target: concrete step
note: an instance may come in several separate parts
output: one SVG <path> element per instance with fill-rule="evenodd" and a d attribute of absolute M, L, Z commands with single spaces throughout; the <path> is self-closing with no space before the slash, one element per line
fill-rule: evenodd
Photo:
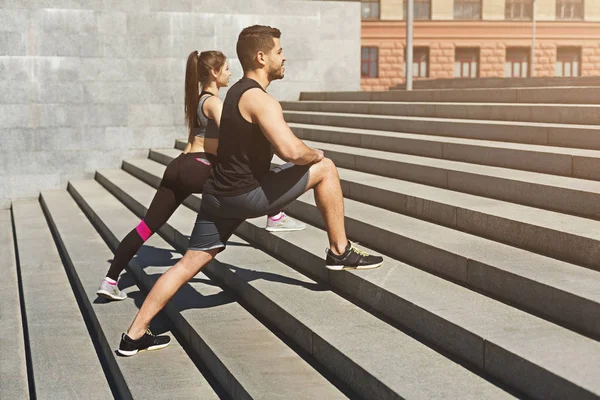
<path fill-rule="evenodd" d="M 128 270 L 121 275 L 119 287 L 128 294 L 129 299 L 118 302 L 106 302 L 95 295 L 99 282 L 103 277 L 103 272 L 107 271 L 113 256 L 112 252 L 67 191 L 42 191 L 41 201 L 51 228 L 59 244 L 59 248 L 68 267 L 76 279 L 75 286 L 79 297 L 83 298 L 84 305 L 95 330 L 95 340 L 99 343 L 112 371 L 113 384 L 119 384 L 119 398 L 154 398 L 187 399 L 191 398 L 218 399 L 219 397 L 170 331 L 171 327 L 161 315 L 150 329 L 156 334 L 168 333 L 172 340 L 168 351 L 144 353 L 140 358 L 117 357 L 114 352 L 119 344 L 121 334 L 131 321 L 145 297 L 145 293 L 140 290 L 135 277 L 144 267 L 151 268 L 156 261 L 150 257 L 156 257 L 159 243 L 152 239 L 131 263 Z M 141 361 L 145 367 L 140 368 Z"/>
<path fill-rule="evenodd" d="M 428 89 L 408 91 L 387 91 L 335 92 L 301 92 L 300 101 L 386 101 L 409 102 L 413 101 L 424 102 L 469 102 L 522 103 L 547 103 L 570 104 L 600 104 L 597 87 L 572 87 L 566 88 L 552 87 L 544 88 L 497 88 L 491 93 L 489 89 L 451 89 L 447 90 L 433 89 Z"/>
<path fill-rule="evenodd" d="M 590 149 L 595 150 L 600 150 L 600 126 L 596 125 L 555 124 L 543 123 L 500 121 L 492 121 L 461 119 L 416 117 L 337 113 L 292 111 L 284 111 L 285 120 L 289 123 L 295 123 L 333 126 L 350 128 L 388 131 L 485 140 Z"/>
<path fill-rule="evenodd" d="M 502 121 L 514 121 L 540 123 L 594 125 L 600 124 L 600 105 L 582 104 L 556 104 L 512 103 L 480 102 L 476 103 L 454 102 L 396 102 L 386 101 L 382 102 L 366 101 L 285 101 L 280 103 L 285 111 L 341 113 L 439 118 Z"/>
<path fill-rule="evenodd" d="M 596 361 L 600 354 L 600 343 L 494 300 L 390 258 L 387 256 L 383 267 L 374 271 L 336 274 L 329 272 L 329 283 L 342 293 L 376 311 L 435 346 L 447 351 L 506 384 L 521 391 L 534 398 L 597 398 L 600 394 L 600 371 Z M 274 235 L 264 232 L 260 223 L 252 219 L 250 229 L 247 224 L 239 234 L 277 257 L 302 271 L 311 272 L 323 265 L 323 243 L 327 243 L 326 232 L 310 226 L 303 234 Z M 580 371 L 588 366 L 592 368 L 587 376 Z"/>
<path fill-rule="evenodd" d="M 357 147 L 364 149 L 370 149 L 478 164 L 587 179 L 600 180 L 600 151 L 550 146 L 455 138 L 416 134 L 314 125 L 290 123 L 290 127 L 300 139 Z M 185 148 L 185 140 L 181 149 Z"/>
<path fill-rule="evenodd" d="M 345 197 L 470 233 L 568 262 L 582 265 L 595 269 L 600 268 L 597 262 L 600 251 L 600 225 L 598 221 L 469 194 L 351 170 L 339 167 L 348 165 L 339 162 L 338 166 Z M 168 149 L 152 149 L 150 158 L 165 164 L 180 153 L 176 150 Z M 323 148 L 319 143 L 316 147 Z"/>
<path fill-rule="evenodd" d="M 264 221 L 259 218 L 244 223 L 236 233 L 312 276 L 317 276 L 344 292 L 430 341 L 512 386 L 538 398 L 547 398 L 549 392 L 562 393 L 559 397 L 581 396 L 593 398 L 600 393 L 600 387 L 593 383 L 600 375 L 600 367 L 582 380 L 578 372 L 570 373 L 568 368 L 562 368 L 573 356 L 577 363 L 594 365 L 594 356 L 590 357 L 588 351 L 600 352 L 600 343 L 446 281 L 392 259 L 386 260 L 386 266 L 376 271 L 343 274 L 330 273 L 323 268 L 323 243 L 327 243 L 325 232 L 309 226 L 306 232 L 273 235 L 262 229 Z M 289 209 L 299 216 L 308 217 L 313 224 L 319 218 L 313 201 L 311 211 L 295 212 L 295 202 Z M 350 207 L 350 218 L 371 213 L 373 207 Z M 543 346 L 562 350 L 538 354 L 540 337 L 546 338 Z M 530 376 L 539 376 L 548 386 L 531 387 Z M 146 171 L 157 179 L 162 174 L 155 164 Z M 308 204 L 313 195 L 307 192 L 299 201 Z M 364 236 L 382 238 L 371 229 Z M 587 287 L 592 294 L 599 285 L 591 284 Z M 127 162 L 131 166 L 143 167 L 141 162 Z M 349 224 L 348 231 L 352 237 L 356 233 Z M 522 364 L 532 364 L 520 370 Z M 509 325 L 512 334 L 506 334 Z M 564 345 L 573 346 L 564 351 Z M 148 168 L 153 162 L 146 160 Z M 198 204 L 187 202 L 194 208 Z M 185 241 L 185 237 L 180 235 L 181 241 Z M 493 346 L 493 351 L 485 346 Z M 564 380 L 571 382 L 565 386 Z M 241 259 L 232 263 L 239 264 Z"/>
<path fill-rule="evenodd" d="M 199 357 L 231 397 L 237 399 L 282 397 L 307 399 L 324 398 L 347 398 L 343 394 L 236 301 L 235 297 L 215 284 L 200 272 L 196 277 L 181 289 L 165 309 L 179 335 L 186 338 L 188 351 Z M 70 191 L 103 236 L 113 247 L 139 222 L 138 218 L 96 181 L 77 181 L 70 183 Z M 180 257 L 161 237 L 156 235 L 146 242 L 149 252 L 143 268 L 133 268 L 129 271 L 139 271 L 142 289 L 149 290 L 155 280 Z M 123 192 L 136 197 L 140 192 L 139 184 L 143 185 L 145 204 L 149 204 L 156 191 L 120 170 L 115 170 L 133 180 L 122 186 Z M 189 210 L 180 207 L 171 218 L 169 223 L 176 221 L 186 225 L 186 231 L 191 231 L 194 221 L 188 214 Z M 146 210 L 137 206 L 138 215 L 142 215 Z M 168 236 L 174 234 L 163 229 L 162 233 Z M 98 171 L 97 177 L 103 176 L 103 172 Z"/>
<path fill-rule="evenodd" d="M 469 233 L 560 260 L 593 268 L 598 270 L 598 256 L 600 252 L 600 221 L 593 220 L 463 193 L 408 182 L 345 169 L 338 168 L 345 197 L 351 199 Z M 275 164 L 283 164 L 282 160 L 275 158 Z"/>
<path fill-rule="evenodd" d="M 377 175 L 419 183 L 441 188 L 515 203 L 528 206 L 595 219 L 600 219 L 600 182 L 524 171 L 415 156 L 318 142 L 304 141 L 307 145 L 321 149 L 340 167 Z"/>
<path fill-rule="evenodd" d="M 37 199 L 13 201 L 12 206 L 19 265 L 21 277 L 31 359 L 32 376 L 36 395 L 30 394 L 38 399 L 81 399 L 82 390 L 86 391 L 86 399 L 106 399 L 114 397 L 110 386 L 87 328 L 45 218 Z"/>
<path fill-rule="evenodd" d="M 257 249 L 249 249 L 246 240 L 233 236 L 229 248 L 219 256 L 219 262 L 207 266 L 208 273 L 234 290 L 258 312 L 365 398 L 495 398 L 510 397 L 508 394 L 442 356 L 308 278 Z M 132 209 L 146 208 L 154 191 L 148 184 L 143 194 L 134 177 L 118 170 L 98 171 L 98 177 Z M 178 212 L 188 217 L 168 220 L 167 237 L 174 233 L 175 246 L 183 250 L 188 246 L 186 233 L 197 214 L 190 209 L 180 208 Z M 262 226 L 264 218 L 257 218 L 251 222 Z M 185 202 L 193 207 L 201 198 L 194 194 L 195 203 Z M 304 233 L 295 233 L 295 238 L 305 237 Z M 157 178 L 161 171 L 150 172 Z M 324 270 L 322 258 L 318 266 Z M 164 167 L 154 163 L 157 169 Z M 126 196 L 123 187 L 128 187 Z"/>
<path fill-rule="evenodd" d="M 347 205 L 353 204 L 359 217 L 361 205 L 347 199 L 371 205 L 370 210 L 377 207 L 452 228 L 456 231 L 417 221 L 412 218 L 399 217 L 393 231 L 398 243 L 406 242 L 424 247 L 419 257 L 408 257 L 409 261 L 427 270 L 450 278 L 542 316 L 561 323 L 587 335 L 600 338 L 600 274 L 591 270 L 519 249 L 512 246 L 535 250 L 559 258 L 577 258 L 582 248 L 592 262 L 597 251 L 598 222 L 499 201 L 344 169 L 338 168 Z M 153 186 L 158 186 L 164 167 L 157 167 L 153 160 L 125 160 L 122 168 Z M 167 164 L 179 152 L 169 149 L 151 151 L 151 158 Z M 462 261 L 463 267 L 451 272 L 439 268 L 437 264 L 447 262 L 448 252 Z M 412 253 L 403 247 L 396 257 L 406 259 L 403 252 Z M 315 220 L 320 219 L 313 209 L 309 209 Z M 299 211 L 298 217 L 305 218 L 304 211 Z M 287 212 L 295 212 L 293 204 Z M 277 165 L 283 161 L 275 159 Z M 441 242 L 440 237 L 449 238 Z"/>
<path fill-rule="evenodd" d="M 12 224 L 11 210 L 0 210 L 0 261 L 0 273 L 2 277 L 0 281 L 0 347 L 2 351 L 0 357 L 0 375 L 2 382 L 0 386 L 0 399 L 25 399 L 30 397 L 29 392 L 25 344 L 20 301 L 19 284 Z"/>

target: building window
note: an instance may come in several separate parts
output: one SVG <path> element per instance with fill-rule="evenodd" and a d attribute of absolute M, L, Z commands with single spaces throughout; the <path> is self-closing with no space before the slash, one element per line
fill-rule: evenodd
<path fill-rule="evenodd" d="M 361 13 L 362 19 L 380 19 L 380 1 L 378 0 L 375 1 L 371 0 L 361 0 Z"/>
<path fill-rule="evenodd" d="M 505 71 L 505 77 L 512 78 L 524 78 L 529 76 L 529 68 L 530 50 L 527 48 L 507 48 L 506 52 Z"/>
<path fill-rule="evenodd" d="M 455 57 L 454 76 L 458 78 L 477 78 L 479 73 L 479 50 L 470 48 L 455 48 Z"/>
<path fill-rule="evenodd" d="M 413 47 L 413 78 L 427 78 L 429 75 L 429 47 Z M 406 47 L 405 49 L 405 61 L 406 59 Z"/>
<path fill-rule="evenodd" d="M 562 48 L 560 46 L 557 51 L 556 76 L 561 77 L 577 77 L 581 75 L 581 48 L 567 47 Z"/>
<path fill-rule="evenodd" d="M 414 20 L 431 20 L 431 0 L 414 0 Z M 407 0 L 404 0 L 404 12 L 405 20 L 408 13 L 408 4 Z"/>
<path fill-rule="evenodd" d="M 561 20 L 582 20 L 584 15 L 584 4 L 583 0 L 556 0 L 556 19 Z"/>
<path fill-rule="evenodd" d="M 454 20 L 477 20 L 481 19 L 481 8 L 481 0 L 454 0 Z"/>
<path fill-rule="evenodd" d="M 361 77 L 369 77 L 373 78 L 378 77 L 378 47 L 361 47 Z"/>
<path fill-rule="evenodd" d="M 508 20 L 531 20 L 533 13 L 533 0 L 506 0 L 505 7 L 505 18 Z"/>

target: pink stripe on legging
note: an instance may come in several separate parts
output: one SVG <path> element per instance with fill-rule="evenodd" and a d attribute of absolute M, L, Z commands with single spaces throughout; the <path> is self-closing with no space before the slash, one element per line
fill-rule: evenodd
<path fill-rule="evenodd" d="M 146 224 L 144 220 L 142 220 L 138 226 L 136 228 L 137 233 L 138 233 L 144 242 L 150 237 L 153 233 L 150 229 Z"/>
<path fill-rule="evenodd" d="M 201 158 L 194 158 L 198 161 L 208 166 L 210 166 L 211 165 L 209 161 Z"/>

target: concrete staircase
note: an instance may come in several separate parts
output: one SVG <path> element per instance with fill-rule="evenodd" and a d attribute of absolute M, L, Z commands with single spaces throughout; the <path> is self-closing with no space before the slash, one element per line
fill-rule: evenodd
<path fill-rule="evenodd" d="M 183 288 L 150 328 L 156 333 L 170 333 L 175 342 L 168 349 L 125 359 L 114 354 L 121 332 L 126 328 L 156 279 L 184 253 L 202 196 L 192 195 L 131 263 L 119 282 L 131 299 L 107 304 L 93 295 L 116 246 L 146 212 L 168 162 L 179 154 L 185 143 L 178 140 L 174 149 L 152 149 L 147 159 L 124 160 L 122 169 L 97 171 L 95 180 L 71 181 L 67 191 L 43 191 L 38 200 L 14 201 L 11 210 L 0 212 L 0 254 L 4 258 L 0 314 L 2 318 L 0 398 L 55 398 L 66 399 L 91 398 L 374 399 L 489 399 L 512 398 L 557 399 L 600 399 L 600 113 L 591 100 L 577 105 L 575 93 L 592 100 L 586 88 L 569 89 L 505 89 L 492 97 L 475 90 L 374 93 L 303 94 L 302 101 L 282 103 L 285 115 L 294 132 L 312 146 L 321 148 L 337 163 L 345 196 L 348 235 L 369 250 L 386 256 L 381 269 L 359 272 L 328 272 L 323 265 L 326 234 L 311 193 L 302 196 L 285 210 L 308 224 L 307 231 L 275 235 L 264 230 L 264 218 L 249 220 L 238 229 L 227 250 Z"/>

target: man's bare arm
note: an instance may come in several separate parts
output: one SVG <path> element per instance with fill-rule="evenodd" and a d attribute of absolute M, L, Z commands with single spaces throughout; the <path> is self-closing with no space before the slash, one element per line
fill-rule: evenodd
<path fill-rule="evenodd" d="M 249 96 L 244 103 L 248 106 L 247 110 L 254 122 L 258 124 L 266 138 L 271 142 L 277 155 L 285 161 L 300 165 L 306 165 L 320 161 L 323 157 L 323 152 L 319 150 L 310 148 L 301 140 L 297 138 L 284 120 L 282 108 L 278 101 L 269 95 L 259 90 L 244 94 Z"/>

